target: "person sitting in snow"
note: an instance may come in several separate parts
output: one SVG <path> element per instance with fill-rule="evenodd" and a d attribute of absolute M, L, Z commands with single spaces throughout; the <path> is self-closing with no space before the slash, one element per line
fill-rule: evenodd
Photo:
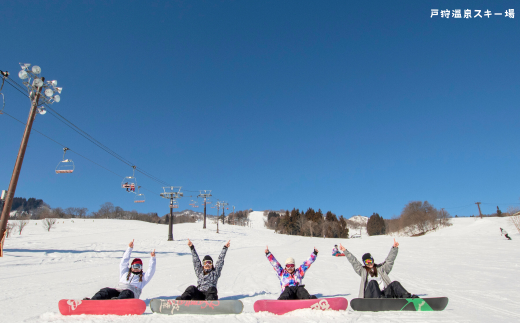
<path fill-rule="evenodd" d="M 136 257 L 132 260 L 130 268 L 127 267 L 130 259 L 134 244 L 134 239 L 129 244 L 127 249 L 124 253 L 120 265 L 120 278 L 118 286 L 115 288 L 104 288 L 97 292 L 90 300 L 121 299 L 139 298 L 143 288 L 148 284 L 154 275 L 156 265 L 155 250 L 150 253 L 151 257 L 147 272 L 142 271 L 143 264 L 142 260 Z M 85 298 L 85 300 L 89 300 L 89 298 Z"/>
<path fill-rule="evenodd" d="M 508 240 L 512 240 L 508 235 L 507 231 L 503 230 L 505 229 L 500 228 L 501 232 L 501 235 L 504 235 Z"/>
<path fill-rule="evenodd" d="M 222 271 L 227 250 L 230 246 L 230 240 L 225 244 L 217 261 L 216 266 L 213 266 L 213 260 L 211 256 L 207 255 L 203 258 L 202 264 L 192 242 L 188 238 L 188 245 L 191 249 L 192 257 L 195 273 L 198 279 L 197 286 L 189 286 L 182 295 L 176 298 L 178 300 L 218 300 L 218 296 L 217 283 Z"/>
<path fill-rule="evenodd" d="M 417 296 L 411 294 L 397 281 L 392 281 L 388 275 L 392 269 L 398 250 L 399 243 L 394 240 L 394 243 L 389 254 L 383 263 L 379 264 L 374 264 L 374 259 L 370 253 L 365 253 L 362 257 L 363 265 L 344 247 L 340 243 L 340 248 L 345 254 L 347 259 L 351 264 L 355 272 L 361 277 L 360 288 L 358 298 L 417 298 Z"/>
<path fill-rule="evenodd" d="M 316 247 L 310 257 L 299 267 L 295 269 L 295 260 L 291 257 L 287 258 L 285 262 L 285 268 L 283 268 L 266 246 L 265 253 L 268 260 L 271 264 L 276 272 L 279 278 L 282 290 L 282 292 L 278 299 L 279 300 L 309 299 L 316 299 L 317 297 L 309 294 L 309 293 L 301 283 L 306 271 L 310 268 L 311 264 L 315 261 L 318 253 Z"/>
<path fill-rule="evenodd" d="M 336 245 L 334 245 L 334 247 L 332 251 L 332 256 L 336 256 L 337 255 L 342 253 L 338 250 L 338 246 Z"/>

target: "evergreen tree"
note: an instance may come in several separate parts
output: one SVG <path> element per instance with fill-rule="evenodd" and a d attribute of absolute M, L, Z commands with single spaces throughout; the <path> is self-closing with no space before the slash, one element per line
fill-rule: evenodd
<path fill-rule="evenodd" d="M 381 235 L 385 234 L 386 228 L 386 226 L 383 218 L 377 213 L 373 213 L 373 214 L 369 219 L 367 223 L 367 232 L 369 236 L 376 235 Z"/>

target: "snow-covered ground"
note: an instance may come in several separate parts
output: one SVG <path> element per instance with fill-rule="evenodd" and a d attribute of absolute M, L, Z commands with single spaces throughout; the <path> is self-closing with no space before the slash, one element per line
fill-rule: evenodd
<path fill-rule="evenodd" d="M 410 292 L 425 296 L 448 296 L 451 300 L 444 312 L 396 312 L 362 313 L 349 310 L 341 312 L 316 312 L 309 310 L 301 310 L 281 316 L 254 312 L 253 303 L 258 299 L 276 299 L 281 291 L 277 276 L 264 256 L 266 244 L 280 262 L 290 255 L 300 262 L 307 258 L 315 246 L 320 252 L 317 260 L 308 271 L 304 281 L 310 293 L 323 297 L 342 296 L 350 300 L 358 295 L 359 279 L 345 258 L 331 257 L 332 245 L 340 242 L 357 256 L 370 251 L 377 261 L 384 260 L 393 242 L 392 237 L 384 236 L 345 240 L 280 235 L 264 228 L 262 211 L 251 213 L 253 227 L 220 225 L 220 234 L 215 233 L 216 226 L 212 223 L 203 231 L 201 223 L 173 225 L 174 242 L 167 242 L 167 226 L 134 221 L 114 220 L 63 220 L 49 232 L 44 231 L 39 221 L 31 221 L 23 233 L 7 239 L 4 258 L 0 258 L 0 322 L 208 322 L 362 322 L 512 322 L 520 320 L 520 263 L 519 256 L 520 236 L 505 218 L 453 218 L 453 226 L 419 237 L 399 237 L 400 249 L 390 277 L 401 282 Z M 157 272 L 140 297 L 147 302 L 153 298 L 171 298 L 178 295 L 188 286 L 196 282 L 187 241 L 190 237 L 200 256 L 211 254 L 215 260 L 226 240 L 232 240 L 218 286 L 220 299 L 240 299 L 244 304 L 244 311 L 241 315 L 207 316 L 170 316 L 154 314 L 148 309 L 143 316 L 122 317 L 114 316 L 61 316 L 57 304 L 60 299 L 90 297 L 101 288 L 115 286 L 118 280 L 118 265 L 123 252 L 131 240 L 135 239 L 134 257 L 143 257 L 146 269 L 150 251 L 155 248 L 157 253 Z M 499 227 L 505 228 L 514 239 L 510 242 L 500 236 Z"/>

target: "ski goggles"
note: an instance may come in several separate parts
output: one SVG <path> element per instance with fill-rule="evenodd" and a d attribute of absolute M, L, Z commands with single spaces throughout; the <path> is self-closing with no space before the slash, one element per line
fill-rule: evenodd
<path fill-rule="evenodd" d="M 363 262 L 367 265 L 374 263 L 373 262 L 373 260 L 371 259 L 367 259 Z"/>
<path fill-rule="evenodd" d="M 295 264 L 286 264 L 286 268 L 294 268 L 295 266 Z"/>
<path fill-rule="evenodd" d="M 132 270 L 133 269 L 137 269 L 138 270 L 142 269 L 142 265 L 140 264 L 135 264 L 131 265 Z"/>
<path fill-rule="evenodd" d="M 203 265 L 205 266 L 208 265 L 212 265 L 212 261 L 210 260 L 205 260 L 207 261 L 203 261 Z"/>

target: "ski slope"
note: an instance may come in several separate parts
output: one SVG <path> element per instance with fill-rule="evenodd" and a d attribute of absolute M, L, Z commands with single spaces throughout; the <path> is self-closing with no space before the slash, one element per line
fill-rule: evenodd
<path fill-rule="evenodd" d="M 383 262 L 394 240 L 389 236 L 368 237 L 346 240 L 280 235 L 264 228 L 262 212 L 252 212 L 252 227 L 219 225 L 220 233 L 216 233 L 216 224 L 210 223 L 205 231 L 200 223 L 173 225 L 174 242 L 167 242 L 168 226 L 135 221 L 113 220 L 62 220 L 49 232 L 44 231 L 39 221 L 32 221 L 21 235 L 15 234 L 6 240 L 5 257 L 0 259 L 0 317 L 2 322 L 205 322 L 363 322 L 455 322 L 520 321 L 520 279 L 520 261 L 518 255 L 520 236 L 505 218 L 453 218 L 453 226 L 419 237 L 396 237 L 401 246 L 390 277 L 401 282 L 410 292 L 423 296 L 448 296 L 451 300 L 444 312 L 394 312 L 362 313 L 349 310 L 342 312 L 318 312 L 302 310 L 279 316 L 267 313 L 254 313 L 253 304 L 258 299 L 276 299 L 281 291 L 276 274 L 264 256 L 266 244 L 280 262 L 291 255 L 299 264 L 310 255 L 315 246 L 320 252 L 316 261 L 307 272 L 304 282 L 310 293 L 322 297 L 344 297 L 349 300 L 358 296 L 359 279 L 345 258 L 331 257 L 332 245 L 340 242 L 361 259 L 362 253 L 371 252 L 377 262 Z M 153 298 L 172 298 L 182 293 L 186 287 L 196 282 L 187 241 L 188 237 L 193 242 L 200 256 L 211 254 L 215 260 L 226 241 L 232 240 L 218 286 L 220 299 L 240 299 L 244 304 L 244 311 L 241 315 L 172 317 L 153 313 L 148 308 L 143 316 L 120 317 L 116 316 L 61 316 L 58 311 L 58 300 L 65 298 L 79 299 L 91 296 L 101 288 L 115 286 L 118 281 L 118 266 L 123 252 L 131 240 L 135 239 L 133 256 L 142 258 L 147 269 L 150 250 L 155 248 L 157 253 L 157 270 L 151 282 L 143 291 L 140 298 L 148 302 Z M 514 240 L 508 241 L 500 236 L 499 227 L 505 228 Z"/>

